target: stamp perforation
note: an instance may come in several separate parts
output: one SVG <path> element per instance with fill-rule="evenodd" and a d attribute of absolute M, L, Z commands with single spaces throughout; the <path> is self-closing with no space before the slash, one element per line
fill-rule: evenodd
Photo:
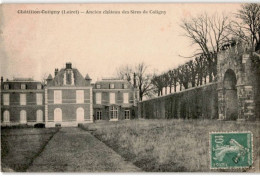
<path fill-rule="evenodd" d="M 254 150 L 253 133 L 250 131 L 222 131 L 224 132 L 220 131 L 212 131 L 210 132 L 209 133 L 209 154 L 210 164 L 210 168 L 211 170 L 215 170 L 226 169 L 224 170 L 231 169 L 254 169 L 253 164 L 254 166 Z M 251 135 L 250 142 L 251 140 L 251 153 L 252 157 L 251 160 L 252 158 L 251 164 L 253 165 L 249 166 L 241 166 L 237 167 L 239 166 L 229 167 L 212 167 L 212 162 L 211 155 L 212 157 L 211 150 L 212 146 L 211 139 L 211 135 L 214 134 L 231 134 L 234 133 L 239 133 L 237 134 L 242 133 L 247 133 Z"/>

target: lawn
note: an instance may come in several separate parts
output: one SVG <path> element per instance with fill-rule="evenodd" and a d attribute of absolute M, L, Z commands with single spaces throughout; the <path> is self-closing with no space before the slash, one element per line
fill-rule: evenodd
<path fill-rule="evenodd" d="M 254 162 L 258 162 L 258 164 L 254 164 L 259 170 L 260 140 L 260 123 L 227 121 L 207 120 L 162 120 L 137 120 L 113 122 L 103 122 L 88 124 L 81 126 L 84 129 L 92 132 L 92 134 L 105 143 L 128 161 L 145 171 L 152 172 L 195 172 L 193 171 L 207 172 L 211 171 L 209 167 L 209 132 L 216 132 L 223 131 L 227 132 L 232 131 L 251 131 L 254 136 Z M 249 171 L 248 170 L 237 170 L 224 170 L 227 171 Z"/>
<path fill-rule="evenodd" d="M 38 128 L 6 128 L 1 130 L 1 166 L 3 172 L 13 172 L 11 171 L 20 172 L 24 172 L 29 167 L 32 162 L 34 158 L 38 156 L 44 148 L 48 142 L 56 132 L 57 130 L 56 128 L 52 129 Z"/>

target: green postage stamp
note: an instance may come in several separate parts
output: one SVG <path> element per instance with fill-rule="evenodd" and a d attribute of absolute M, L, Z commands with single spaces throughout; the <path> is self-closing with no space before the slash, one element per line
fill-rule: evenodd
<path fill-rule="evenodd" d="M 251 132 L 213 132 L 215 133 L 210 133 L 210 168 L 213 169 L 222 169 L 243 168 L 248 168 L 252 166 L 253 162 L 253 136 Z"/>

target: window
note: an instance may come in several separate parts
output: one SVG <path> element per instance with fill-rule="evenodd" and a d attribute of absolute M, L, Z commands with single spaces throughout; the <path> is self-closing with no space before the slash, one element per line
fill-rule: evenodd
<path fill-rule="evenodd" d="M 80 108 L 78 108 L 76 112 L 77 114 L 76 113 L 77 121 L 80 122 L 84 122 L 84 110 L 81 106 Z"/>
<path fill-rule="evenodd" d="M 23 111 L 20 111 L 20 123 L 22 124 L 26 124 L 27 120 L 27 114 L 25 110 L 21 110 Z"/>
<path fill-rule="evenodd" d="M 116 107 L 114 105 L 112 108 L 111 106 L 110 115 L 110 119 L 117 119 L 118 117 L 118 111 Z"/>
<path fill-rule="evenodd" d="M 125 110 L 125 119 L 130 119 L 130 110 Z"/>
<path fill-rule="evenodd" d="M 122 87 L 123 89 L 127 89 L 127 84 L 123 84 Z"/>
<path fill-rule="evenodd" d="M 37 105 L 42 105 L 43 103 L 43 97 L 41 93 L 37 93 L 36 96 L 36 101 Z"/>
<path fill-rule="evenodd" d="M 102 119 L 102 111 L 97 111 L 96 116 L 97 118 L 95 119 L 100 120 Z"/>
<path fill-rule="evenodd" d="M 110 93 L 110 104 L 115 104 L 115 93 Z"/>
<path fill-rule="evenodd" d="M 96 86 L 97 89 L 100 89 L 101 87 L 98 83 Z"/>
<path fill-rule="evenodd" d="M 20 94 L 20 105 L 26 105 L 26 94 Z"/>
<path fill-rule="evenodd" d="M 9 90 L 9 85 L 7 84 L 5 84 L 4 87 L 5 90 Z"/>
<path fill-rule="evenodd" d="M 62 102 L 62 94 L 61 90 L 55 90 L 54 93 L 54 104 L 61 104 Z"/>
<path fill-rule="evenodd" d="M 114 84 L 110 84 L 110 89 L 114 89 Z"/>
<path fill-rule="evenodd" d="M 37 110 L 36 115 L 37 115 L 36 122 L 39 123 L 43 122 L 43 111 L 41 110 Z"/>
<path fill-rule="evenodd" d="M 84 90 L 77 90 L 76 93 L 76 103 L 84 103 Z"/>
<path fill-rule="evenodd" d="M 123 93 L 123 103 L 127 104 L 128 102 L 129 104 L 129 93 Z"/>
<path fill-rule="evenodd" d="M 54 113 L 54 122 L 62 122 L 62 110 L 59 108 L 55 108 Z"/>
<path fill-rule="evenodd" d="M 9 123 L 10 121 L 10 115 L 9 111 L 5 110 L 7 111 L 4 111 L 4 112 L 3 116 L 4 114 L 3 122 L 5 123 Z"/>
<path fill-rule="evenodd" d="M 102 98 L 101 93 L 96 93 L 96 104 L 101 104 Z"/>
<path fill-rule="evenodd" d="M 21 89 L 24 89 L 22 90 L 26 89 L 26 85 L 25 84 L 21 84 Z"/>
<path fill-rule="evenodd" d="M 5 105 L 9 105 L 9 94 L 3 94 L 3 101 L 4 99 L 3 104 Z"/>
<path fill-rule="evenodd" d="M 37 88 L 38 90 L 42 89 L 42 85 L 41 84 L 37 84 Z"/>

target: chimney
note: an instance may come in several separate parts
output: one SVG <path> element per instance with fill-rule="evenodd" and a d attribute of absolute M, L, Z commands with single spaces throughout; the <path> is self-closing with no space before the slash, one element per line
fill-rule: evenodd
<path fill-rule="evenodd" d="M 54 74 L 55 77 L 57 75 L 59 70 L 58 69 L 57 67 L 55 70 L 55 74 L 54 72 L 55 76 Z"/>
<path fill-rule="evenodd" d="M 136 88 L 136 74 L 134 72 L 134 88 Z"/>
<path fill-rule="evenodd" d="M 66 69 L 72 69 L 72 65 L 69 61 L 67 64 L 66 62 Z"/>

